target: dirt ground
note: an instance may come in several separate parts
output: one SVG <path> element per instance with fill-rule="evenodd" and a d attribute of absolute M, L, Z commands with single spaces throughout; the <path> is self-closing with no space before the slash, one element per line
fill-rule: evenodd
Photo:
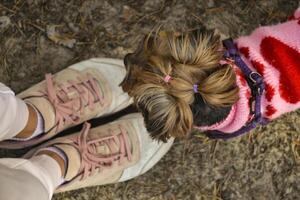
<path fill-rule="evenodd" d="M 217 28 L 224 37 L 234 37 L 247 34 L 260 25 L 273 24 L 283 21 L 299 6 L 299 0 L 263 0 L 259 1 L 251 0 L 181 0 L 121 0 L 0 0 L 0 80 L 11 87 L 14 91 L 18 92 L 42 80 L 46 72 L 56 72 L 73 63 L 92 57 L 106 57 L 121 58 L 127 53 L 132 51 L 135 47 L 139 38 L 144 34 L 152 30 L 154 26 L 173 27 L 181 29 L 205 25 L 210 28 Z M 176 141 L 169 153 L 152 169 L 148 173 L 128 182 L 113 185 L 88 188 L 55 195 L 53 200 L 89 200 L 120 199 L 124 200 L 163 199 L 173 200 L 178 199 L 250 200 L 255 199 L 259 200 L 300 199 L 300 111 L 284 116 L 265 127 L 260 127 L 243 137 L 227 141 L 208 141 L 204 138 L 194 136 L 184 141 Z M 16 156 L 24 152 L 1 150 L 0 157 Z"/>

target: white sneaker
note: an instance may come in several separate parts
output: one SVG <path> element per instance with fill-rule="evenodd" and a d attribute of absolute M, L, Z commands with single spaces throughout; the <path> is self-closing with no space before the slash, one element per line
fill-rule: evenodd
<path fill-rule="evenodd" d="M 46 75 L 46 80 L 39 83 L 31 87 L 18 95 L 19 97 L 39 111 L 44 120 L 45 133 L 31 139 L 24 141 L 9 140 L 0 142 L 0 148 L 7 148 L 11 149 L 18 148 L 22 148 L 35 145 L 51 138 L 60 132 L 70 127 L 74 126 L 90 119 L 111 114 L 125 108 L 132 103 L 131 99 L 122 89 L 119 85 L 125 76 L 126 71 L 122 60 L 102 58 L 96 58 L 77 63 L 53 75 Z"/>
<path fill-rule="evenodd" d="M 152 140 L 144 125 L 142 114 L 134 113 L 108 124 L 90 129 L 90 125 L 86 123 L 82 131 L 68 136 L 59 138 L 52 140 L 45 144 L 30 151 L 25 157 L 29 158 L 34 155 L 42 149 L 50 146 L 58 148 L 65 154 L 68 161 L 65 178 L 66 182 L 58 188 L 56 192 L 62 192 L 92 186 L 108 184 L 125 181 L 143 174 L 156 164 L 167 152 L 170 148 L 173 142 L 173 137 L 166 143 L 159 142 Z"/>

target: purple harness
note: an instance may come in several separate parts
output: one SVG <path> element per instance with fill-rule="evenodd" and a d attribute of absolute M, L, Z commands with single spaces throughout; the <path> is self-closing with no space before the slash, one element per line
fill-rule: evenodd
<path fill-rule="evenodd" d="M 261 97 L 265 89 L 263 78 L 260 74 L 251 70 L 244 62 L 241 58 L 231 38 L 223 41 L 223 45 L 227 50 L 224 54 L 224 58 L 233 61 L 241 70 L 245 76 L 247 82 L 251 90 L 250 107 L 250 113 L 252 116 L 252 120 L 248 122 L 240 129 L 232 133 L 225 133 L 216 130 L 207 132 L 206 134 L 209 138 L 216 139 L 224 139 L 224 140 L 239 136 L 243 134 L 248 132 L 253 129 L 259 124 L 265 124 L 268 122 L 266 118 L 262 117 L 261 112 Z"/>

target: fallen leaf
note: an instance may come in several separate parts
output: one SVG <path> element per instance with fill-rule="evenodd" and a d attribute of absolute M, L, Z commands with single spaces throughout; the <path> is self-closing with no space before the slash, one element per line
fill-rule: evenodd
<path fill-rule="evenodd" d="M 71 48 L 73 48 L 74 44 L 76 43 L 76 39 L 69 37 L 71 36 L 60 34 L 60 33 L 56 31 L 56 26 L 54 25 L 50 25 L 48 26 L 47 27 L 47 37 L 55 43 L 61 45 Z"/>

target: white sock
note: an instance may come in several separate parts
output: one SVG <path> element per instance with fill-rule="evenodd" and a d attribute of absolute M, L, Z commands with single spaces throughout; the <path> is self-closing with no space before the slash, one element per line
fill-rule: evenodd
<path fill-rule="evenodd" d="M 10 140 L 22 141 L 26 141 L 31 139 L 37 136 L 42 134 L 43 132 L 44 134 L 44 120 L 42 116 L 38 110 L 33 106 L 32 106 L 36 112 L 37 114 L 37 126 L 34 132 L 30 137 L 24 138 L 19 138 L 15 137 Z"/>

